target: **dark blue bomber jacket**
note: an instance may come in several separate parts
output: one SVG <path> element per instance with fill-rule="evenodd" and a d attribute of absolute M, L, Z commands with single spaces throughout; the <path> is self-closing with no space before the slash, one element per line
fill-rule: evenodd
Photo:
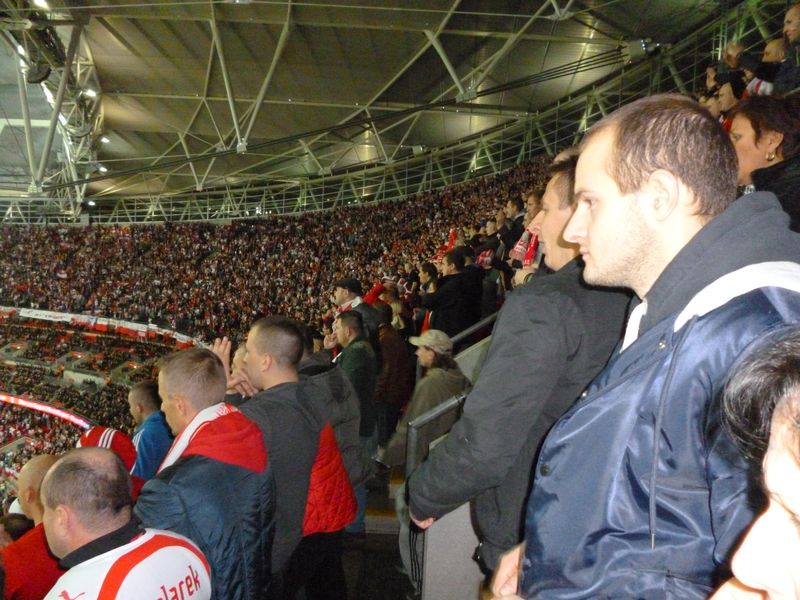
<path fill-rule="evenodd" d="M 778 213 L 774 196 L 738 200 L 733 219 L 725 218 L 697 242 L 716 236 L 696 261 L 684 261 L 682 277 L 711 278 L 686 297 L 663 300 L 646 313 L 657 321 L 641 329 L 621 352 L 616 352 L 579 401 L 554 425 L 540 452 L 526 516 L 526 545 L 520 593 L 525 598 L 572 600 L 583 599 L 704 599 L 728 574 L 730 555 L 761 505 L 759 487 L 719 421 L 719 398 L 731 367 L 768 333 L 800 323 L 800 236 L 788 232 L 788 219 Z M 741 239 L 743 225 L 759 221 L 765 229 L 749 232 L 768 239 L 741 243 L 740 251 L 731 250 L 732 240 Z M 715 266 L 730 254 L 737 254 L 728 265 Z"/>

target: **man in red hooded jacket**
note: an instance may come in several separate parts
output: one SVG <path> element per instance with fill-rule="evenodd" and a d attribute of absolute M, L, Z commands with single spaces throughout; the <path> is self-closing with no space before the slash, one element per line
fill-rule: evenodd
<path fill-rule="evenodd" d="M 270 560 L 274 527 L 275 486 L 259 427 L 235 408 L 223 402 L 226 386 L 226 374 L 223 365 L 212 351 L 201 348 L 192 348 L 172 354 L 161 361 L 158 382 L 165 418 L 176 438 L 153 479 L 147 482 L 142 489 L 134 511 L 145 527 L 168 530 L 188 537 L 201 549 L 211 565 L 214 600 L 261 600 L 267 595 L 270 582 Z"/>

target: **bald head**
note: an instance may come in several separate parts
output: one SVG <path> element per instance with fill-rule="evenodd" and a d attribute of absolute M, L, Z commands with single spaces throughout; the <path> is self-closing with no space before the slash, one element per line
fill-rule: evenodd
<path fill-rule="evenodd" d="M 18 496 L 23 512 L 38 525 L 42 521 L 43 507 L 40 495 L 41 486 L 46 473 L 57 462 L 58 457 L 51 455 L 39 455 L 30 459 L 20 471 L 18 479 Z"/>
<path fill-rule="evenodd" d="M 45 510 L 44 525 L 51 548 L 57 556 L 62 556 L 74 549 L 124 525 L 130 520 L 132 503 L 131 482 L 128 472 L 119 457 L 110 450 L 98 447 L 82 447 L 71 451 L 58 460 L 47 473 L 42 483 L 42 502 Z"/>
<path fill-rule="evenodd" d="M 786 56 L 786 47 L 784 38 L 775 39 L 768 42 L 765 47 L 762 58 L 763 62 L 768 63 L 778 63 L 783 61 Z"/>

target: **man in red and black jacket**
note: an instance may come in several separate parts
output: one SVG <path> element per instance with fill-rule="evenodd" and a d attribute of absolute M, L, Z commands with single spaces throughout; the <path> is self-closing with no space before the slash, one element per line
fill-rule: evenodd
<path fill-rule="evenodd" d="M 167 530 L 184 535 L 196 543 L 211 564 L 215 600 L 262 600 L 268 592 L 271 571 L 270 562 L 275 524 L 276 491 L 271 467 L 259 428 L 236 408 L 223 402 L 226 386 L 225 367 L 212 351 L 201 348 L 191 348 L 170 355 L 161 361 L 158 382 L 164 415 L 176 438 L 153 479 L 142 488 L 134 512 L 146 527 Z"/>
<path fill-rule="evenodd" d="M 281 591 L 273 584 L 272 598 L 293 597 L 294 592 L 304 587 L 308 600 L 323 596 L 347 598 L 341 559 L 342 530 L 355 518 L 356 506 L 354 494 L 335 439 L 326 399 L 321 396 L 321 388 L 300 380 L 297 367 L 303 352 L 302 332 L 297 323 L 285 317 L 269 317 L 257 321 L 251 328 L 247 338 L 243 369 L 233 375 L 227 387 L 238 389 L 250 398 L 240 404 L 242 412 L 257 423 L 262 432 L 275 476 L 277 494 L 276 533 L 273 551 L 273 581 L 283 580 Z"/>

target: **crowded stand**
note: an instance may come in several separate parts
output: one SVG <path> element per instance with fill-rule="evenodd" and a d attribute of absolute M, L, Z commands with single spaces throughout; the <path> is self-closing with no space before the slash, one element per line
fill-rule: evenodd
<path fill-rule="evenodd" d="M 169 351 L 169 347 L 151 340 L 142 341 L 121 336 L 83 332 L 73 326 L 55 326 L 49 322 L 31 319 L 26 320 L 11 318 L 0 321 L 0 345 L 11 343 L 22 343 L 25 352 L 19 357 L 50 362 L 70 352 L 76 352 L 88 355 L 89 363 L 85 368 L 105 373 L 122 362 L 132 361 L 147 362 Z"/>
<path fill-rule="evenodd" d="M 493 216 L 509 198 L 517 198 L 543 181 L 546 159 L 523 164 L 500 175 L 482 178 L 398 202 L 371 206 L 339 208 L 327 213 L 234 222 L 228 225 L 180 224 L 122 227 L 62 228 L 29 228 L 10 226 L 0 227 L 0 251 L 7 258 L 0 267 L 0 302 L 7 305 L 166 323 L 169 328 L 208 340 L 233 331 L 244 332 L 257 315 L 283 314 L 310 323 L 326 312 L 332 282 L 347 276 L 371 283 L 386 273 L 396 277 L 404 268 L 435 256 L 454 226 L 458 231 Z"/>
<path fill-rule="evenodd" d="M 150 535 L 183 560 L 203 597 L 254 599 L 348 598 L 342 549 L 365 541 L 367 504 L 398 474 L 399 563 L 412 597 L 421 598 L 422 531 L 433 535 L 440 520 L 470 502 L 480 544 L 467 561 L 480 577 L 482 592 L 496 599 L 549 598 L 800 598 L 794 566 L 760 538 L 769 517 L 783 552 L 796 556 L 800 491 L 797 433 L 800 369 L 800 97 L 790 94 L 799 84 L 800 4 L 787 10 L 784 38 L 768 40 L 759 54 L 749 53 L 741 40 L 727 44 L 721 64 L 710 66 L 698 103 L 684 95 L 657 95 L 630 102 L 589 129 L 580 145 L 509 170 L 395 202 L 221 224 L 170 224 L 115 227 L 0 227 L 0 305 L 159 324 L 202 342 L 179 351 L 165 339 L 147 341 L 18 318 L 0 320 L 0 344 L 31 364 L 0 364 L 0 390 L 63 408 L 103 426 L 96 447 L 73 450 L 82 431 L 70 422 L 1 403 L 0 501 L 36 486 L 23 512 L 47 532 L 46 542 L 64 570 L 48 574 L 49 599 L 95 589 L 97 576 L 72 554 L 112 533 L 127 547 Z M 76 469 L 92 480 L 91 500 L 119 499 L 118 510 L 90 515 L 106 527 L 69 536 L 43 513 L 90 514 L 75 498 L 54 488 L 76 489 Z M 422 464 L 404 472 L 412 422 L 458 396 L 464 404 L 426 430 Z M 68 382 L 57 359 L 77 355 L 79 367 L 105 378 L 105 384 Z M 474 349 L 476 340 L 488 347 L 477 375 L 461 368 L 459 351 Z M 121 466 L 111 439 L 118 433 L 140 461 Z M 143 587 L 152 586 L 164 574 L 142 558 Z M 125 386 L 111 382 L 111 371 L 126 364 Z M 489 341 L 474 326 L 489 317 L 493 327 Z"/>

